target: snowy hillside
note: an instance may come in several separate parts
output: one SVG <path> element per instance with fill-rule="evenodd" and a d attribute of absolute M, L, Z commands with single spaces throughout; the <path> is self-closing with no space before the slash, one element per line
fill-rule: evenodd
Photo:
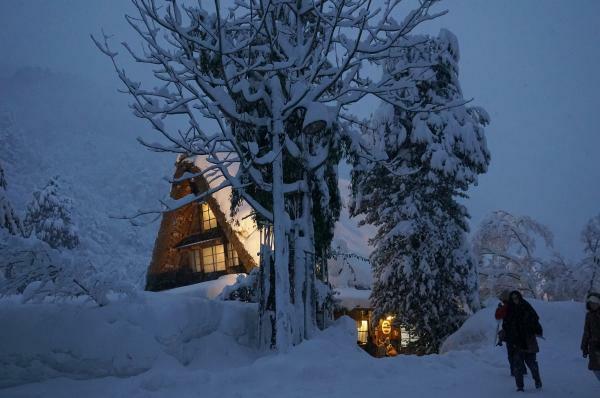
<path fill-rule="evenodd" d="M 147 126 L 131 115 L 124 97 L 115 92 L 115 87 L 103 87 L 70 75 L 34 68 L 24 68 L 0 80 L 0 158 L 4 167 L 8 184 L 7 193 L 16 211 L 22 216 L 34 190 L 42 188 L 55 174 L 60 177 L 63 194 L 73 199 L 74 222 L 80 233 L 80 246 L 71 253 L 82 264 L 92 263 L 98 269 L 108 272 L 117 271 L 130 282 L 143 287 L 145 271 L 151 255 L 158 223 L 134 228 L 129 222 L 110 217 L 136 214 L 139 209 L 159 209 L 159 200 L 168 195 L 169 185 L 164 179 L 172 173 L 173 157 L 147 152 L 135 139 L 147 133 Z"/>
<path fill-rule="evenodd" d="M 116 301 L 103 308 L 66 304 L 25 305 L 12 303 L 9 299 L 0 300 L 0 318 L 6 321 L 0 332 L 0 387 L 0 396 L 13 397 L 77 396 L 96 397 L 258 397 L 271 396 L 294 397 L 339 397 L 390 396 L 469 398 L 503 398 L 514 394 L 514 380 L 509 376 L 504 348 L 493 346 L 493 306 L 478 312 L 447 342 L 445 354 L 420 357 L 406 356 L 376 360 L 355 345 L 355 322 L 343 317 L 335 325 L 284 354 L 259 354 L 252 346 L 256 306 L 249 304 L 206 299 L 208 290 L 199 285 L 178 294 L 143 293 L 134 301 Z M 581 304 L 568 302 L 547 303 L 534 301 L 533 305 L 539 311 L 547 339 L 541 342 L 540 367 L 544 383 L 543 396 L 554 398 L 574 397 L 587 398 L 597 397 L 599 386 L 580 355 L 578 347 L 584 312 Z M 532 391 L 531 380 L 526 379 L 526 391 Z"/>

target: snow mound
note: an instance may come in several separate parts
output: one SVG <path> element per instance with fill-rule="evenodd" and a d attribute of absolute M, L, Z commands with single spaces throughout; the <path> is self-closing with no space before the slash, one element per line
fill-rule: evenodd
<path fill-rule="evenodd" d="M 104 307 L 83 306 L 80 302 L 66 303 L 16 304 L 16 300 L 5 299 L 0 302 L 0 317 L 3 321 L 3 326 L 0 330 L 0 388 L 65 376 L 74 379 L 82 379 L 111 376 L 124 377 L 140 374 L 152 368 L 158 361 L 175 360 L 182 365 L 197 368 L 213 368 L 232 367 L 228 360 L 224 363 L 224 352 L 236 357 L 240 365 L 254 358 L 256 308 L 254 304 L 213 300 L 185 295 L 144 292 L 135 299 L 115 301 Z"/>
<path fill-rule="evenodd" d="M 529 299 L 529 301 L 538 313 L 545 335 L 541 345 L 550 345 L 563 346 L 569 343 L 569 348 L 575 352 L 579 351 L 579 340 L 585 317 L 584 304 L 576 302 L 551 302 Z M 497 329 L 497 323 L 494 317 L 496 307 L 491 299 L 488 306 L 475 314 L 467 320 L 459 330 L 447 338 L 441 348 L 442 353 L 451 351 L 464 350 L 472 351 L 495 346 L 495 333 Z"/>
<path fill-rule="evenodd" d="M 155 293 L 142 296 L 141 302 L 115 303 L 105 308 L 75 306 L 23 305 L 10 304 L 7 300 L 0 302 L 0 319 L 9 321 L 0 333 L 0 379 L 4 386 L 15 385 L 0 391 L 0 396 L 23 397 L 71 396 L 99 397 L 266 397 L 386 397 L 505 398 L 515 393 L 514 380 L 510 377 L 504 348 L 492 346 L 495 323 L 493 317 L 494 303 L 476 314 L 447 342 L 445 355 L 401 356 L 379 359 L 373 358 L 356 345 L 355 321 L 343 316 L 330 327 L 284 353 L 258 353 L 246 344 L 255 329 L 255 306 L 237 302 L 224 302 L 174 294 Z M 581 303 L 549 303 L 533 301 L 545 329 L 547 340 L 540 341 L 541 350 L 539 360 L 544 386 L 543 396 L 549 398 L 597 398 L 598 384 L 578 349 L 584 311 Z M 57 367 L 67 361 L 65 355 L 77 356 L 79 362 L 71 364 L 71 374 Z M 34 373 L 25 365 L 43 367 L 55 374 Z M 526 392 L 534 391 L 529 377 L 526 381 Z M 43 382 L 22 384 L 37 379 Z"/>
<path fill-rule="evenodd" d="M 169 294 L 182 295 L 190 297 L 198 297 L 208 299 L 213 299 L 220 295 L 225 287 L 235 284 L 239 275 L 246 275 L 244 274 L 228 274 L 222 276 L 215 280 L 190 285 L 172 289 L 164 291 L 165 294 Z"/>

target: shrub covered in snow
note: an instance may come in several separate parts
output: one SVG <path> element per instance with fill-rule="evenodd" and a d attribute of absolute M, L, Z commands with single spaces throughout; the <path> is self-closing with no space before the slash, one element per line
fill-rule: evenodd
<path fill-rule="evenodd" d="M 0 230 L 0 292 L 0 296 L 13 295 L 20 295 L 22 302 L 41 302 L 47 300 L 64 300 L 76 297 L 87 297 L 101 307 L 109 303 L 108 296 L 110 292 L 132 295 L 135 291 L 132 285 L 116 272 L 95 267 L 81 252 L 65 251 L 60 251 L 51 247 L 46 243 L 32 236 L 28 238 L 10 235 Z"/>
<path fill-rule="evenodd" d="M 232 285 L 225 286 L 220 296 L 224 300 L 235 300 L 245 302 L 257 303 L 259 298 L 258 295 L 258 286 L 260 274 L 260 268 L 254 268 L 248 275 L 242 274 L 237 275 L 236 282 Z"/>
<path fill-rule="evenodd" d="M 33 231 L 38 238 L 48 243 L 51 247 L 56 248 L 64 247 L 71 250 L 79 244 L 79 238 L 77 234 L 77 229 L 73 223 L 71 214 L 72 210 L 72 200 L 61 194 L 59 180 L 57 177 L 53 177 L 42 190 L 36 190 L 33 194 L 33 198 L 28 205 L 24 224 L 26 235 L 30 235 Z"/>

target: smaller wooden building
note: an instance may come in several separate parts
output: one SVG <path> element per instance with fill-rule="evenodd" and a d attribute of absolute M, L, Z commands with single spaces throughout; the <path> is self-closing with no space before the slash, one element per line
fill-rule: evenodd
<path fill-rule="evenodd" d="M 190 203 L 163 215 L 147 274 L 146 290 L 158 291 L 215 279 L 224 274 L 248 272 L 258 264 L 259 237 L 256 227 L 251 217 L 245 217 L 249 211 L 242 207 L 235 217 L 230 214 L 231 190 L 225 190 L 206 197 L 203 201 Z M 211 186 L 205 177 L 198 174 L 205 165 L 200 157 L 180 157 L 175 164 L 174 182 L 170 194 L 172 198 L 177 200 L 190 196 L 197 196 L 209 190 Z M 213 175 L 209 177 L 213 184 L 219 183 L 219 178 Z"/>
<path fill-rule="evenodd" d="M 376 357 L 394 356 L 399 354 L 406 353 L 413 354 L 409 347 L 409 343 L 415 340 L 407 330 L 399 325 L 393 314 L 388 315 L 384 318 L 380 319 L 375 323 L 373 317 L 373 308 L 370 302 L 370 298 L 371 290 L 361 290 L 353 288 L 340 288 L 335 289 L 337 305 L 337 310 L 333 313 L 335 318 L 346 315 L 355 320 L 357 331 L 357 344 L 367 352 Z"/>

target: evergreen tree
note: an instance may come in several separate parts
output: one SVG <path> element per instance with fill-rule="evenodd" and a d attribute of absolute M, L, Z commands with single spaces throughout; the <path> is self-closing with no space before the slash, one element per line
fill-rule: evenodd
<path fill-rule="evenodd" d="M 58 178 L 54 176 L 43 189 L 34 192 L 32 201 L 28 204 L 27 213 L 24 224 L 27 236 L 34 232 L 38 238 L 48 243 L 51 247 L 55 248 L 64 247 L 69 249 L 73 249 L 78 245 L 79 241 L 76 228 L 73 224 L 71 216 L 72 206 L 72 202 L 70 198 L 61 195 Z"/>
<path fill-rule="evenodd" d="M 457 329 L 470 311 L 478 306 L 476 270 L 466 239 L 468 213 L 465 207 L 457 202 L 457 198 L 464 197 L 468 186 L 477 181 L 477 175 L 486 171 L 490 159 L 485 141 L 483 127 L 489 121 L 484 109 L 465 106 L 458 80 L 458 48 L 456 39 L 450 32 L 442 30 L 437 38 L 424 37 L 420 46 L 406 50 L 402 57 L 388 62 L 388 70 L 394 70 L 396 64 L 406 62 L 424 65 L 407 71 L 418 82 L 414 87 L 398 92 L 397 97 L 406 98 L 403 106 L 382 105 L 370 129 L 365 130 L 374 147 L 379 148 L 381 158 L 390 160 L 384 164 L 355 158 L 352 176 L 353 200 L 350 207 L 351 215 L 364 215 L 363 223 L 374 224 L 379 229 L 370 243 L 375 246 L 371 258 L 375 279 L 372 295 L 376 318 L 391 314 L 396 315 L 396 321 L 414 332 L 418 340 L 415 344 L 418 352 L 436 352 L 445 337 Z M 429 109 L 429 112 L 417 112 L 413 109 Z"/>
<path fill-rule="evenodd" d="M 18 217 L 15 213 L 13 209 L 9 200 L 6 195 L 7 183 L 2 166 L 0 163 L 0 228 L 6 229 L 10 234 L 15 235 L 23 235 L 23 233 L 20 221 Z"/>

